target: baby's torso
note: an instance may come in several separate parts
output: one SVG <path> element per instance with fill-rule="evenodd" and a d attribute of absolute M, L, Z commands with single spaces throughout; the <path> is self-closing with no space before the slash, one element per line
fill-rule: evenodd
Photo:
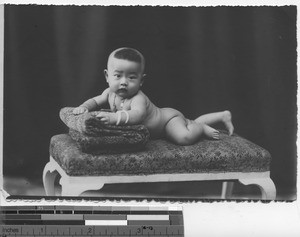
<path fill-rule="evenodd" d="M 116 93 L 110 93 L 108 99 L 110 107 L 112 111 L 125 110 L 131 110 L 131 104 L 137 95 L 144 97 L 146 102 L 146 114 L 144 119 L 141 124 L 145 125 L 148 129 L 150 133 L 152 138 L 158 138 L 163 136 L 164 128 L 167 122 L 173 117 L 177 115 L 178 111 L 172 109 L 166 108 L 161 109 L 154 105 L 146 95 L 141 91 L 139 91 L 138 94 L 132 97 L 133 98 L 126 99 L 122 101 L 119 97 L 114 94 Z"/>

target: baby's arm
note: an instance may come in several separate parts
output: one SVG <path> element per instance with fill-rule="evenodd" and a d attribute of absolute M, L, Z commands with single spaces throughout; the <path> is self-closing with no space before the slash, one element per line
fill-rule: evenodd
<path fill-rule="evenodd" d="M 132 100 L 131 105 L 131 109 L 123 112 L 119 111 L 116 112 L 118 113 L 100 112 L 96 117 L 100 117 L 102 122 L 106 124 L 122 125 L 127 124 L 125 125 L 130 125 L 141 124 L 144 120 L 147 115 L 147 109 L 146 98 L 138 93 Z"/>
<path fill-rule="evenodd" d="M 89 99 L 79 106 L 77 107 L 73 110 L 73 114 L 75 114 L 75 115 L 87 112 L 94 110 L 99 106 L 103 105 L 104 104 L 108 101 L 108 98 L 109 88 L 105 89 L 102 94 L 98 96 L 94 97 L 90 99 Z"/>
<path fill-rule="evenodd" d="M 131 110 L 127 111 L 129 117 L 128 124 L 134 125 L 135 124 L 140 124 L 143 122 L 147 115 L 147 103 L 146 99 L 142 94 L 138 94 L 138 95 L 134 97 L 131 103 Z M 121 124 L 125 122 L 126 122 L 126 118 L 124 115 L 124 113 L 122 113 L 121 116 Z"/>

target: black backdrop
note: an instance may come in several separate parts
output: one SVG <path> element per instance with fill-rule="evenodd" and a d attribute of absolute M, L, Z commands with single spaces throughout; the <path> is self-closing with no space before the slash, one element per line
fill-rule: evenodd
<path fill-rule="evenodd" d="M 59 109 L 65 106 L 75 106 L 87 99 L 100 93 L 106 86 L 103 74 L 108 54 L 116 48 L 126 46 L 137 48 L 145 55 L 147 77 L 143 90 L 159 107 L 173 107 L 181 111 L 189 118 L 194 118 L 202 114 L 227 109 L 232 111 L 236 133 L 269 150 L 272 155 L 271 174 L 279 193 L 294 195 L 296 187 L 296 153 L 297 107 L 296 98 L 297 84 L 296 51 L 296 6 L 274 7 L 134 7 L 66 6 L 5 5 L 5 61 L 4 84 L 4 175 L 21 176 L 33 179 L 41 179 L 43 167 L 49 159 L 48 154 L 49 141 L 52 135 L 67 132 L 58 115 Z"/>

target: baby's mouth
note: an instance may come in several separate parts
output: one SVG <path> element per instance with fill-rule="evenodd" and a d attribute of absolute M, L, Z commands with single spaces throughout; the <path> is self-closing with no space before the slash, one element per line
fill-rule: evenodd
<path fill-rule="evenodd" d="M 127 91 L 127 89 L 123 88 L 121 88 L 116 91 L 119 93 L 126 93 Z"/>

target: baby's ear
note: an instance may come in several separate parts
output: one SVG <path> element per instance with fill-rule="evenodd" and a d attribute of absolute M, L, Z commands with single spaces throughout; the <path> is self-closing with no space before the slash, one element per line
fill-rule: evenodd
<path fill-rule="evenodd" d="M 144 82 L 146 75 L 147 74 L 143 74 L 141 80 L 140 86 L 142 86 Z"/>
<path fill-rule="evenodd" d="M 109 70 L 105 69 L 104 72 L 105 77 L 107 82 L 108 82 L 108 71 Z"/>

